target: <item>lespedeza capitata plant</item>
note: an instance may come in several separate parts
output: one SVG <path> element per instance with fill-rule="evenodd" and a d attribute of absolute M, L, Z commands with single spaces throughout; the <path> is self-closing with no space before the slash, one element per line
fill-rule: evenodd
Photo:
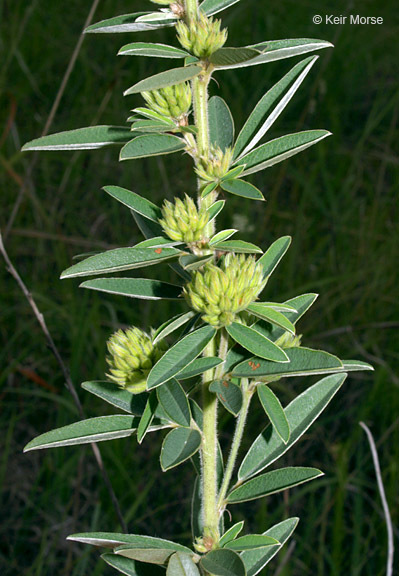
<path fill-rule="evenodd" d="M 173 265 L 173 283 L 137 277 L 102 277 L 84 281 L 82 287 L 132 298 L 156 300 L 162 298 L 185 302 L 186 310 L 154 329 L 133 326 L 109 336 L 106 380 L 83 383 L 83 388 L 126 413 L 80 421 L 44 434 L 28 443 L 26 450 L 88 443 L 136 435 L 140 445 L 148 433 L 164 430 L 160 456 L 161 469 L 166 472 L 190 459 L 193 463 L 192 541 L 182 544 L 146 535 L 101 532 L 74 534 L 69 539 L 111 549 L 102 558 L 119 572 L 132 576 L 142 574 L 143 565 L 156 565 L 170 576 L 255 576 L 277 554 L 295 529 L 298 518 L 289 518 L 274 526 L 261 526 L 258 534 L 245 533 L 244 522 L 232 523 L 230 506 L 279 492 L 319 477 L 319 469 L 305 467 L 267 468 L 295 444 L 340 389 L 349 371 L 372 369 L 369 365 L 354 360 L 342 361 L 327 352 L 303 347 L 295 325 L 315 301 L 317 294 L 303 294 L 282 302 L 267 301 L 267 281 L 290 245 L 290 237 L 279 238 L 265 251 L 252 243 L 233 238 L 237 229 L 217 230 L 216 220 L 229 194 L 239 195 L 243 202 L 263 201 L 263 194 L 245 178 L 299 153 L 330 135 L 326 130 L 308 130 L 261 142 L 318 59 L 311 55 L 293 66 L 260 100 L 234 140 L 234 122 L 227 104 L 220 96 L 209 97 L 209 81 L 215 74 L 221 83 L 223 70 L 264 64 L 330 47 L 330 43 L 312 39 L 269 41 L 238 48 L 226 46 L 228 34 L 217 14 L 240 0 L 204 0 L 199 7 L 197 0 L 152 0 L 160 10 L 116 17 L 90 26 L 86 32 L 97 33 L 149 31 L 175 26 L 178 46 L 141 42 L 126 44 L 118 54 L 177 59 L 183 64 L 135 83 L 125 94 L 143 96 L 129 119 L 130 127 L 100 126 L 79 129 L 37 139 L 25 145 L 24 150 L 92 149 L 119 143 L 121 161 L 181 152 L 189 154 L 198 183 L 196 192 L 187 186 L 177 197 L 158 206 L 139 194 L 116 186 L 105 186 L 104 191 L 131 210 L 146 239 L 135 246 L 120 248 L 86 258 L 63 272 L 62 278 L 100 276 L 167 262 Z M 252 397 L 257 396 L 269 422 L 242 459 L 239 452 Z M 326 375 L 283 408 L 272 385 L 283 377 Z M 227 410 L 237 422 L 227 457 L 221 451 L 218 441 L 217 410 Z"/>

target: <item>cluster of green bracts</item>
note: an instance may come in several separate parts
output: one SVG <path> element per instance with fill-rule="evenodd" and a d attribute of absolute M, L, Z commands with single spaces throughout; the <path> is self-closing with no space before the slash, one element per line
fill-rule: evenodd
<path fill-rule="evenodd" d="M 108 341 L 108 380 L 82 383 L 83 388 L 120 410 L 117 414 L 83 420 L 43 434 L 29 443 L 26 450 L 90 443 L 135 435 L 140 445 L 148 433 L 166 429 L 159 460 L 165 472 L 191 459 L 195 472 L 192 509 L 192 542 L 185 545 L 145 535 L 102 532 L 72 535 L 70 539 L 110 549 L 102 558 L 119 572 L 133 576 L 142 574 L 143 564 L 150 564 L 155 575 L 166 571 L 167 576 L 256 576 L 281 549 L 294 530 L 299 519 L 290 517 L 258 534 L 242 534 L 245 522 L 233 523 L 225 513 L 230 506 L 286 490 L 320 476 L 320 470 L 306 467 L 290 467 L 264 471 L 299 440 L 332 399 L 350 371 L 372 369 L 367 363 L 340 359 L 329 353 L 304 347 L 296 330 L 297 323 L 316 300 L 317 294 L 303 294 L 282 302 L 271 302 L 262 297 L 266 284 L 290 245 L 290 237 L 277 238 L 266 251 L 250 242 L 233 238 L 236 229 L 217 230 L 216 221 L 228 194 L 240 195 L 243 202 L 264 200 L 262 192 L 245 179 L 248 175 L 268 168 L 323 140 L 330 133 L 324 130 L 304 131 L 261 142 L 318 59 L 313 55 L 295 64 L 259 101 L 237 136 L 229 106 L 218 96 L 207 97 L 210 77 L 224 70 L 258 65 L 304 54 L 330 46 L 328 42 L 306 38 L 263 42 L 243 47 L 226 47 L 227 33 L 215 15 L 240 0 L 204 0 L 199 7 L 196 0 L 152 0 L 161 10 L 120 16 L 94 24 L 86 32 L 99 33 L 149 31 L 175 26 L 180 46 L 140 42 L 124 45 L 118 54 L 183 60 L 183 65 L 140 81 L 126 91 L 126 95 L 141 94 L 145 104 L 133 109 L 127 126 L 95 126 L 52 135 L 29 142 L 24 150 L 68 150 L 100 148 L 109 145 L 121 145 L 120 160 L 129 160 L 181 152 L 191 155 L 198 182 L 198 193 L 185 193 L 158 206 L 135 192 L 116 186 L 105 186 L 104 191 L 130 210 L 145 238 L 141 243 L 91 256 L 67 269 L 61 278 L 101 276 L 83 281 L 82 287 L 132 299 L 174 300 L 185 309 L 150 332 L 136 326 L 115 332 Z M 264 410 L 267 423 L 239 465 L 237 479 L 234 474 L 248 411 L 255 393 Z M 273 383 L 286 377 L 324 375 L 284 407 L 273 389 Z M 217 410 L 227 410 L 237 423 L 227 460 L 219 447 L 217 429 Z M 132 276 L 106 275 L 168 263 L 175 276 L 173 283 Z"/>

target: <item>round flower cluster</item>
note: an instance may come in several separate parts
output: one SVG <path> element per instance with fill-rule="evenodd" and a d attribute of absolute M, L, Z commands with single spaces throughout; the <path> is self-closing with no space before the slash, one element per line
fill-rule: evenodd
<path fill-rule="evenodd" d="M 141 92 L 141 94 L 148 106 L 148 108 L 161 115 L 172 119 L 177 122 L 186 124 L 187 116 L 191 106 L 192 98 L 191 86 L 185 82 L 170 86 L 158 90 Z"/>
<path fill-rule="evenodd" d="M 160 343 L 154 346 L 152 340 L 148 334 L 136 327 L 132 327 L 124 331 L 121 329 L 114 333 L 108 340 L 107 345 L 109 355 L 106 360 L 109 366 L 109 379 L 121 387 L 135 394 L 143 393 L 146 389 L 146 383 L 147 377 L 152 367 L 160 358 L 166 350 L 164 346 Z"/>
<path fill-rule="evenodd" d="M 193 200 L 186 194 L 184 200 L 176 199 L 174 203 L 165 200 L 162 210 L 162 217 L 159 221 L 166 235 L 173 240 L 190 244 L 202 240 L 204 230 L 209 220 L 209 215 L 205 208 L 197 208 Z"/>
<path fill-rule="evenodd" d="M 227 148 L 223 151 L 220 147 L 211 146 L 209 157 L 205 158 L 200 158 L 195 170 L 198 176 L 203 180 L 211 182 L 220 180 L 229 171 L 233 156 L 233 151 L 231 148 Z"/>
<path fill-rule="evenodd" d="M 201 11 L 197 20 L 192 20 L 188 25 L 181 20 L 177 22 L 176 26 L 178 39 L 182 47 L 197 57 L 203 59 L 209 57 L 224 45 L 227 39 L 227 29 L 221 29 L 221 21 L 209 18 Z"/>
<path fill-rule="evenodd" d="M 193 272 L 191 281 L 184 287 L 184 294 L 190 306 L 198 312 L 202 313 L 202 320 L 218 328 L 229 325 L 236 319 L 238 314 L 246 309 L 258 296 L 266 284 L 263 274 L 262 266 L 258 264 L 252 256 L 230 254 L 224 257 L 219 265 L 207 264 L 201 269 Z"/>

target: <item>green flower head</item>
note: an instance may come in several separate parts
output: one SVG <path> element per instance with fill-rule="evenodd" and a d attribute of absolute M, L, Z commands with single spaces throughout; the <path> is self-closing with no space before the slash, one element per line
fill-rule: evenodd
<path fill-rule="evenodd" d="M 233 158 L 233 150 L 229 147 L 223 151 L 220 147 L 215 146 L 211 146 L 209 157 L 205 158 L 200 158 L 195 170 L 198 176 L 202 179 L 206 181 L 212 182 L 220 180 L 229 171 Z"/>
<path fill-rule="evenodd" d="M 176 199 L 174 203 L 165 200 L 162 210 L 162 217 L 159 221 L 166 235 L 173 240 L 184 242 L 189 244 L 201 241 L 203 237 L 204 230 L 209 220 L 209 215 L 205 208 L 197 208 L 193 200 L 186 194 L 184 200 Z"/>
<path fill-rule="evenodd" d="M 218 328 L 229 325 L 236 319 L 238 314 L 246 309 L 258 296 L 266 284 L 263 274 L 262 266 L 258 264 L 253 256 L 237 255 L 230 253 L 224 257 L 219 265 L 207 264 L 201 269 L 193 272 L 191 281 L 184 287 L 184 294 L 190 306 L 198 312 L 202 313 L 202 320 Z"/>
<path fill-rule="evenodd" d="M 109 366 L 108 378 L 123 388 L 135 394 L 143 393 L 146 389 L 146 383 L 147 377 L 151 369 L 164 353 L 166 348 L 161 344 L 153 345 L 151 337 L 143 331 L 136 327 L 132 327 L 124 331 L 121 329 L 114 333 L 108 340 L 107 345 L 109 355 L 106 359 Z"/>
<path fill-rule="evenodd" d="M 189 83 L 184 82 L 176 85 L 166 87 L 158 90 L 143 92 L 141 94 L 148 106 L 148 108 L 161 115 L 171 119 L 181 124 L 187 124 L 187 116 L 191 107 L 192 97 L 191 88 Z"/>
<path fill-rule="evenodd" d="M 182 21 L 178 21 L 176 25 L 178 39 L 182 47 L 198 58 L 204 59 L 208 58 L 225 44 L 227 37 L 227 29 L 221 29 L 221 21 L 208 18 L 204 13 L 200 12 L 198 20 L 192 20 L 188 25 Z"/>

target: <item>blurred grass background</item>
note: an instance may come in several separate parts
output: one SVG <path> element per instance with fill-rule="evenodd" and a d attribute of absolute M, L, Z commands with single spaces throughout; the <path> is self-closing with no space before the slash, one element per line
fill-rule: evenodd
<path fill-rule="evenodd" d="M 377 441 L 387 495 L 398 537 L 399 418 L 398 335 L 399 320 L 398 135 L 399 94 L 397 85 L 398 17 L 394 1 L 335 1 L 332 13 L 384 17 L 382 26 L 315 26 L 311 17 L 326 12 L 315 0 L 262 3 L 244 0 L 223 14 L 224 23 L 230 27 L 230 46 L 289 37 L 320 37 L 334 42 L 336 49 L 324 51 L 299 92 L 270 132 L 269 137 L 307 128 L 328 128 L 335 136 L 291 160 L 253 176 L 253 182 L 265 192 L 267 203 L 261 206 L 231 196 L 219 224 L 240 227 L 243 236 L 265 246 L 281 235 L 292 234 L 293 245 L 269 285 L 268 298 L 282 300 L 309 290 L 321 295 L 299 327 L 307 345 L 372 362 L 376 372 L 351 375 L 338 397 L 300 443 L 284 459 L 284 463 L 318 466 L 327 473 L 322 480 L 273 498 L 233 509 L 234 521 L 248 517 L 248 528 L 260 532 L 288 515 L 301 516 L 290 560 L 282 567 L 283 552 L 265 572 L 282 576 L 326 575 L 379 576 L 385 574 L 386 530 L 367 441 L 357 422 L 368 422 Z M 20 154 L 20 145 L 41 134 L 92 2 L 88 1 L 0 0 L 0 148 L 1 228 L 8 231 L 5 247 L 34 295 L 78 387 L 85 380 L 103 377 L 106 337 L 121 324 L 158 325 L 176 310 L 176 305 L 139 302 L 78 290 L 78 281 L 58 281 L 59 273 L 69 265 L 74 254 L 135 243 L 140 237 L 128 211 L 100 190 L 104 184 L 120 184 L 158 202 L 184 191 L 194 191 L 189 159 L 176 155 L 119 165 L 117 149 L 92 152 L 41 154 L 31 170 L 32 156 Z M 94 550 L 65 542 L 67 534 L 88 530 L 119 531 L 118 523 L 89 448 L 79 447 L 22 455 L 22 447 L 35 435 L 78 419 L 76 410 L 65 388 L 60 371 L 24 298 L 1 263 L 1 356 L 0 483 L 1 489 L 0 574 L 95 576 L 113 573 Z M 107 468 L 131 531 L 190 542 L 189 504 L 193 474 L 189 464 L 163 475 L 157 461 L 161 438 L 151 436 L 141 448 L 132 439 L 100 444 Z M 139 97 L 122 98 L 122 91 L 143 77 L 167 68 L 169 61 L 114 57 L 119 47 L 134 39 L 173 43 L 173 30 L 134 35 L 87 36 L 51 127 L 51 132 L 99 123 L 122 124 Z M 299 59 L 218 74 L 211 93 L 222 95 L 231 107 L 238 129 L 263 93 Z M 143 9 L 146 0 L 101 0 L 94 20 Z M 80 390 L 80 396 L 88 416 L 112 413 L 111 408 Z M 287 380 L 278 389 L 285 404 L 310 382 Z M 265 416 L 254 403 L 246 440 L 248 446 L 262 426 Z M 222 414 L 222 440 L 227 446 L 232 428 L 232 418 Z M 148 269 L 148 277 L 172 278 L 169 268 Z"/>

